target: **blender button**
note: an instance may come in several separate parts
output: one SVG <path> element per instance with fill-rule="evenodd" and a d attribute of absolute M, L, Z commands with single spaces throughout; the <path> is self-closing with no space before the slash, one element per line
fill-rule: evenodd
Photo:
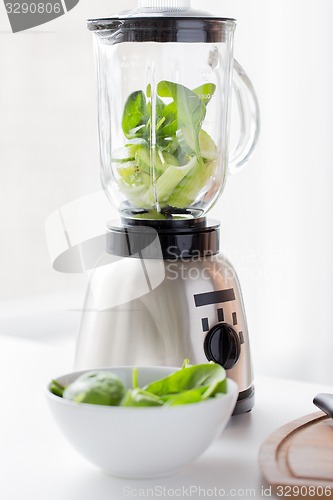
<path fill-rule="evenodd" d="M 239 332 L 240 344 L 244 344 L 244 336 L 242 331 Z"/>
<path fill-rule="evenodd" d="M 202 330 L 205 332 L 209 330 L 209 327 L 208 318 L 202 318 Z"/>
<path fill-rule="evenodd" d="M 223 322 L 224 320 L 224 313 L 223 308 L 219 308 L 218 310 L 217 308 L 218 321 Z"/>

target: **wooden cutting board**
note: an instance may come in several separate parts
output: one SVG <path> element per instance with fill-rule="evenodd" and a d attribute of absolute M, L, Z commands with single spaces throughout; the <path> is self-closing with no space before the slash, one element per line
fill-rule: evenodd
<path fill-rule="evenodd" d="M 267 482 L 276 491 L 277 486 L 302 486 L 331 487 L 332 495 L 322 495 L 321 498 L 333 497 L 333 420 L 322 412 L 315 412 L 292 422 L 278 429 L 263 442 L 259 454 L 259 462 L 263 477 Z M 316 495 L 311 498 L 320 498 Z"/>

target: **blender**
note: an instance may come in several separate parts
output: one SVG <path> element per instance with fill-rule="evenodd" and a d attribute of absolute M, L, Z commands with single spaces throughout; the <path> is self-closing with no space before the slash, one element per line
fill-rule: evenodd
<path fill-rule="evenodd" d="M 233 39 L 236 21 L 191 9 L 189 0 L 141 0 L 137 9 L 107 18 L 88 20 L 88 29 L 93 32 L 98 78 L 98 114 L 101 178 L 106 195 L 119 212 L 119 220 L 107 223 L 106 249 L 96 261 L 90 277 L 76 350 L 75 369 L 86 369 L 117 365 L 162 365 L 181 366 L 186 357 L 192 363 L 215 361 L 225 367 L 228 376 L 237 382 L 239 391 L 235 414 L 252 410 L 254 402 L 254 390 L 248 330 L 240 286 L 233 266 L 219 250 L 219 221 L 206 220 L 206 214 L 221 195 L 229 172 L 237 172 L 249 157 L 257 141 L 259 129 L 259 109 L 254 89 L 244 70 L 233 58 Z M 233 87 L 241 122 L 238 144 L 233 155 L 229 155 L 229 133 L 231 93 Z"/>

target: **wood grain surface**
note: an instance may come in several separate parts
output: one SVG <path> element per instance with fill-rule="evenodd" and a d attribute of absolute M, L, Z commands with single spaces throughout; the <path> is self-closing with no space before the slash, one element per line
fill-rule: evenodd
<path fill-rule="evenodd" d="M 304 486 L 303 493 L 298 497 L 307 498 L 333 498 L 333 420 L 322 412 L 316 412 L 289 423 L 277 430 L 264 441 L 259 452 L 259 463 L 262 474 L 267 483 L 272 486 L 274 491 L 280 486 L 300 487 Z M 331 488 L 331 493 L 321 495 L 321 488 Z M 313 488 L 310 495 L 306 495 L 310 486 L 315 487 L 317 493 L 313 495 Z M 287 491 L 280 487 L 280 491 Z M 289 495 L 295 498 L 296 495 Z"/>

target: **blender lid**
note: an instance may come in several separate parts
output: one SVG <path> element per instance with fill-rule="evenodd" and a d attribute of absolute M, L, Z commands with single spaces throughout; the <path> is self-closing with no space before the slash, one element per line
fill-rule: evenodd
<path fill-rule="evenodd" d="M 108 37 L 114 33 L 117 33 L 113 43 L 118 43 L 127 41 L 136 42 L 153 41 L 164 42 L 223 42 L 226 36 L 226 32 L 235 29 L 235 19 L 216 16 L 204 11 L 192 9 L 190 5 L 190 0 L 139 0 L 137 9 L 121 12 L 107 18 L 89 19 L 87 23 L 87 28 L 102 37 Z"/>

